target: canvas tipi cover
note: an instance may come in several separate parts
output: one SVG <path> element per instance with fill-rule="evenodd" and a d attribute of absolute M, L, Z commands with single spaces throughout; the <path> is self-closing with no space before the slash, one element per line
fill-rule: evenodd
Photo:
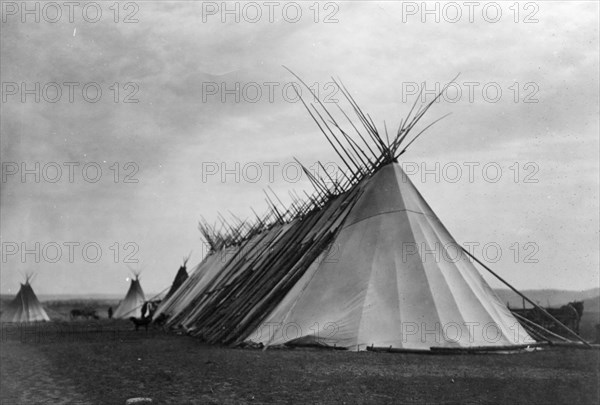
<path fill-rule="evenodd" d="M 534 343 L 510 312 L 484 280 L 413 185 L 398 164 L 390 164 L 379 171 L 365 184 L 364 191 L 345 220 L 328 253 L 330 259 L 315 263 L 249 338 L 266 345 L 281 344 L 294 340 L 363 349 L 369 346 L 414 349 L 428 349 L 432 347 L 459 347 L 500 346 Z"/>
<path fill-rule="evenodd" d="M 124 299 L 120 303 L 113 315 L 114 318 L 127 318 L 132 317 L 141 318 L 142 314 L 142 307 L 145 301 L 145 297 L 137 274 L 131 281 L 130 287 Z"/>
<path fill-rule="evenodd" d="M 7 305 L 1 316 L 2 322 L 15 322 L 20 323 L 24 322 L 47 321 L 51 321 L 38 299 L 31 286 L 28 278 L 25 283 L 21 285 L 20 289 L 13 301 Z"/>

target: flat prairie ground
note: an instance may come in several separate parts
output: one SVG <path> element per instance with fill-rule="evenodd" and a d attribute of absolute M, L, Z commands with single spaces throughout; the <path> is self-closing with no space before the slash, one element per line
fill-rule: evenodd
<path fill-rule="evenodd" d="M 515 354 L 441 355 L 334 351 L 303 349 L 256 350 L 227 348 L 203 344 L 198 339 L 154 329 L 135 331 L 128 321 L 95 321 L 53 322 L 25 327 L 3 324 L 0 352 L 1 389 L 0 404 L 123 404 L 132 397 L 150 397 L 154 404 L 255 403 L 349 403 L 446 404 L 595 404 L 599 403 L 600 350 L 551 349 Z"/>

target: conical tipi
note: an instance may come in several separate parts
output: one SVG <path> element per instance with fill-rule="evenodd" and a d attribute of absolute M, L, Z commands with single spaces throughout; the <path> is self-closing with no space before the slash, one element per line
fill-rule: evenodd
<path fill-rule="evenodd" d="M 184 259 L 183 265 L 179 269 L 177 273 L 169 290 L 164 299 L 167 299 L 185 282 L 188 277 L 187 269 L 186 265 L 190 257 L 190 256 Z"/>
<path fill-rule="evenodd" d="M 341 179 L 326 180 L 301 166 L 315 188 L 315 194 L 304 202 L 292 195 L 292 205 L 286 210 L 269 198 L 270 211 L 252 225 L 238 220 L 232 225 L 220 218 L 224 232 L 217 232 L 205 222 L 199 226 L 212 250 L 176 292 L 162 302 L 155 316 L 166 317 L 168 326 L 182 329 L 211 343 L 238 344 L 250 342 L 266 345 L 317 345 L 362 350 L 379 347 L 406 350 L 505 348 L 535 343 L 484 280 L 402 170 L 397 159 L 420 134 L 407 141 L 410 131 L 437 98 L 404 119 L 395 138 L 383 140 L 370 117 L 362 112 L 346 89 L 336 82 L 366 130 L 359 141 L 352 140 L 320 102 L 323 113 L 304 104 L 348 169 Z M 363 151 L 358 145 L 358 141 L 367 145 Z M 342 134 L 336 136 L 330 124 Z"/>
<path fill-rule="evenodd" d="M 132 317 L 141 318 L 142 314 L 142 307 L 145 301 L 145 297 L 139 279 L 139 275 L 135 273 L 135 278 L 131 279 L 130 287 L 125 297 L 118 306 L 113 315 L 114 318 L 127 318 Z"/>
<path fill-rule="evenodd" d="M 50 321 L 50 319 L 39 301 L 30 284 L 30 277 L 27 277 L 25 284 L 21 284 L 20 289 L 13 301 L 9 303 L 1 315 L 2 322 L 15 322 L 20 323 L 25 322 L 46 321 Z"/>
<path fill-rule="evenodd" d="M 363 192 L 344 221 L 324 260 L 312 265 L 281 302 L 249 338 L 264 344 L 282 344 L 293 340 L 364 349 L 368 346 L 419 349 L 438 347 L 504 346 L 534 342 L 482 278 L 467 257 L 461 254 L 460 248 L 402 170 L 399 164 L 393 163 L 382 168 L 365 183 Z"/>

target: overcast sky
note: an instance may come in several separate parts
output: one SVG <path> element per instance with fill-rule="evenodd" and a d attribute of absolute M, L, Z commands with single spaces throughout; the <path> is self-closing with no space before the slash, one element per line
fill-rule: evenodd
<path fill-rule="evenodd" d="M 531 2 L 510 8 L 514 2 L 482 3 L 471 11 L 461 1 L 456 8 L 439 6 L 439 16 L 423 13 L 421 2 L 333 2 L 314 6 L 312 2 L 249 6 L 229 4 L 233 14 L 224 14 L 220 2 L 122 2 L 117 16 L 112 2 L 101 3 L 101 17 L 93 6 L 75 6 L 71 23 L 68 9 L 39 8 L 39 16 L 22 14 L 20 2 L 3 5 L 1 26 L 2 134 L 1 230 L 2 244 L 1 293 L 15 293 L 25 273 L 36 273 L 34 287 L 38 294 L 125 293 L 130 270 L 142 270 L 141 283 L 148 294 L 168 288 L 183 257 L 193 250 L 191 264 L 199 263 L 205 250 L 196 222 L 202 217 L 213 223 L 219 210 L 230 219 L 229 210 L 243 219 L 266 209 L 263 191 L 268 185 L 284 199 L 290 190 L 310 190 L 305 178 L 295 182 L 293 155 L 311 167 L 316 161 L 338 162 L 335 154 L 289 88 L 294 79 L 281 65 L 289 66 L 331 103 L 349 109 L 331 83 L 331 76 L 339 77 L 380 127 L 396 128 L 416 97 L 415 93 L 425 81 L 428 101 L 434 89 L 461 73 L 448 95 L 427 114 L 425 124 L 445 114 L 452 113 L 417 140 L 400 160 L 416 186 L 458 242 L 475 244 L 474 252 L 518 288 L 555 288 L 581 290 L 599 286 L 599 195 L 598 2 Z M 39 163 L 39 183 L 34 177 Z M 32 171 L 23 178 L 23 168 Z"/>

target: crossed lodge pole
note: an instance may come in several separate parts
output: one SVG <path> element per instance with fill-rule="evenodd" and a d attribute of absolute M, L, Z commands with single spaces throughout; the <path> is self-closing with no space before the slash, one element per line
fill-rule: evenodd
<path fill-rule="evenodd" d="M 461 245 L 461 248 L 465 253 L 498 279 L 507 286 L 520 296 L 525 300 L 531 304 L 540 311 L 567 331 L 578 340 L 588 347 L 592 347 L 589 343 L 576 333 L 557 319 L 543 308 L 538 305 L 520 292 L 505 280 L 483 263 L 463 247 Z"/>

